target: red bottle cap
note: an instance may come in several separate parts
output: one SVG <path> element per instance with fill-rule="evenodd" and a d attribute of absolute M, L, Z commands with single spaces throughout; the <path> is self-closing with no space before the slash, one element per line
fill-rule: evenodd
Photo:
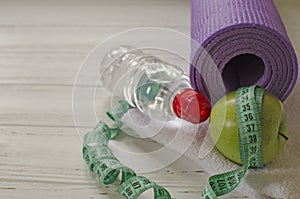
<path fill-rule="evenodd" d="M 210 116 L 211 108 L 209 101 L 203 96 L 195 90 L 194 90 L 190 88 L 185 88 L 187 89 L 184 89 L 175 96 L 173 101 L 172 106 L 174 112 L 178 117 L 194 124 L 198 124 L 206 120 Z"/>

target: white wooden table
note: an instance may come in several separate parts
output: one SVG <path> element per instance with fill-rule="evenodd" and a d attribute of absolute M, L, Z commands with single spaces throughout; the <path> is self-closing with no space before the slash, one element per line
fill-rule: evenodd
<path fill-rule="evenodd" d="M 113 198 L 117 198 L 114 185 L 104 186 L 96 181 L 89 172 L 81 157 L 81 145 L 74 126 L 72 112 L 72 89 L 75 76 L 79 66 L 91 48 L 111 35 L 131 28 L 149 26 L 155 26 L 171 28 L 189 34 L 190 8 L 189 1 L 179 0 L 136 0 L 64 1 L 39 1 L 31 0 L 26 2 L 1 2 L 0 11 L 0 153 L 0 198 Z M 173 164 L 159 171 L 143 174 L 169 190 L 174 198 L 199 198 L 208 177 L 199 166 L 183 156 Z M 300 49 L 300 39 L 299 18 L 300 2 L 296 0 L 288 0 L 284 1 L 276 0 L 296 50 Z M 235 192 L 224 198 L 245 198 Z M 151 198 L 150 191 L 140 198 Z M 106 108 L 103 104 L 98 112 L 104 112 Z M 152 143 L 148 146 L 157 147 L 156 143 Z M 139 142 L 131 139 L 132 144 Z"/>

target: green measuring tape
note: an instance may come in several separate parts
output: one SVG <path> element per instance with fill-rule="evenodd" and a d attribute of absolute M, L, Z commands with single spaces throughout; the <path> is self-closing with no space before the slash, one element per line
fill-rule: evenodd
<path fill-rule="evenodd" d="M 235 189 L 238 185 L 248 169 L 251 167 L 261 168 L 263 165 L 261 151 L 262 134 L 261 132 L 262 128 L 261 123 L 261 107 L 264 90 L 256 86 L 251 86 L 238 89 L 236 93 L 236 109 L 238 125 L 238 132 L 239 146 L 241 161 L 243 166 L 235 170 L 225 173 L 213 176 L 209 178 L 209 182 L 202 194 L 201 199 L 216 199 L 217 197 L 228 193 Z"/>
<path fill-rule="evenodd" d="M 117 189 L 118 193 L 125 198 L 130 199 L 135 199 L 146 190 L 150 189 L 154 189 L 154 199 L 171 199 L 169 192 L 162 187 L 142 176 L 137 176 L 135 172 L 118 161 L 108 146 L 109 140 L 114 139 L 118 134 L 122 125 L 121 118 L 131 107 L 126 101 L 121 101 L 106 114 L 116 123 L 117 128 L 110 128 L 104 123 L 100 121 L 94 130 L 86 134 L 83 139 L 83 157 L 91 172 L 95 173 L 96 175 L 103 184 L 110 184 L 116 181 L 121 172 L 121 178 L 120 185 Z M 240 168 L 229 172 L 213 176 L 209 178 L 209 182 L 202 194 L 201 199 L 215 199 L 219 196 L 229 193 L 237 187 L 247 170 L 251 167 L 259 168 L 263 167 L 261 151 L 262 134 L 261 119 L 261 107 L 264 90 L 256 86 L 251 86 L 238 89 L 236 93 L 236 108 L 238 124 L 239 144 L 240 154 L 242 165 Z"/>
<path fill-rule="evenodd" d="M 154 190 L 154 199 L 172 199 L 168 191 L 162 187 L 151 181 L 145 177 L 141 176 L 137 176 L 135 172 L 131 169 L 119 162 L 119 161 L 113 154 L 111 150 L 108 146 L 109 140 L 114 139 L 118 134 L 122 125 L 121 119 L 124 113 L 126 113 L 131 107 L 124 101 L 120 101 L 114 108 L 110 110 L 107 114 L 110 118 L 116 122 L 116 128 L 110 128 L 104 123 L 100 121 L 94 130 L 90 132 L 85 134 L 83 138 L 83 150 L 82 148 L 83 157 L 85 161 L 89 167 L 90 171 L 94 173 L 103 184 L 107 185 L 115 182 L 120 174 L 121 172 L 121 178 L 120 185 L 117 190 L 118 193 L 125 198 L 130 199 L 136 199 L 140 195 L 147 190 L 152 189 Z"/>

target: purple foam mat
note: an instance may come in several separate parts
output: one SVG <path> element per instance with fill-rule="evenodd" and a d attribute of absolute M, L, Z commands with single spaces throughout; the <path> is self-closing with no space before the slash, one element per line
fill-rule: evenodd
<path fill-rule="evenodd" d="M 208 97 L 214 102 L 220 98 L 226 93 L 235 90 L 239 87 L 255 84 L 262 87 L 279 98 L 283 101 L 288 97 L 295 85 L 298 74 L 298 64 L 295 52 L 291 43 L 279 14 L 272 0 L 192 0 L 192 38 L 200 44 L 203 48 L 193 48 L 192 53 L 192 64 L 190 72 L 191 83 L 194 88 Z"/>

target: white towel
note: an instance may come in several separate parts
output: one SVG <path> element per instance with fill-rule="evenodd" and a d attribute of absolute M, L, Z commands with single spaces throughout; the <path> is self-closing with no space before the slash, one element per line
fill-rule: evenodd
<path fill-rule="evenodd" d="M 293 94 L 284 104 L 287 117 L 287 123 L 289 130 L 289 138 L 283 151 L 278 158 L 266 166 L 262 169 L 250 169 L 237 189 L 240 193 L 251 198 L 296 198 L 300 198 L 300 146 L 300 136 L 298 132 L 300 125 L 300 108 L 298 103 L 300 99 L 300 91 L 298 86 Z M 132 109 L 123 116 L 122 121 L 139 135 L 143 137 L 148 137 L 153 140 L 174 150 L 187 156 L 198 163 L 209 175 L 213 175 L 236 169 L 238 165 L 225 158 L 221 153 L 214 148 L 207 134 L 208 130 L 208 121 L 197 126 L 181 121 L 179 126 L 178 121 L 168 122 L 163 125 L 161 123 L 152 121 L 149 123 L 149 118 L 136 109 Z M 179 136 L 170 144 L 175 135 Z M 194 138 L 192 143 L 189 141 Z"/>

